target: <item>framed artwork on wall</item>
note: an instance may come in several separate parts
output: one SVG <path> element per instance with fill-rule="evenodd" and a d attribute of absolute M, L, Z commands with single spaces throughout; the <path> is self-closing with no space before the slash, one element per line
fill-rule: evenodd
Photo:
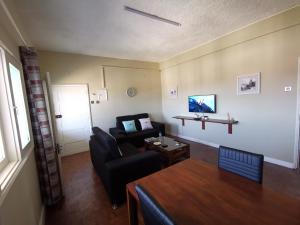
<path fill-rule="evenodd" d="M 237 77 L 237 95 L 254 94 L 259 94 L 260 92 L 260 72 L 252 74 L 241 75 Z"/>
<path fill-rule="evenodd" d="M 178 91 L 177 87 L 171 87 L 173 88 L 169 88 L 168 91 L 168 97 L 171 99 L 176 99 L 178 95 Z"/>

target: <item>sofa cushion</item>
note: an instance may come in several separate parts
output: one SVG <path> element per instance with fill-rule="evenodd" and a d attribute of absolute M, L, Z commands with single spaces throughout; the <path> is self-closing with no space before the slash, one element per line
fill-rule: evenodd
<path fill-rule="evenodd" d="M 127 134 L 128 133 L 137 132 L 137 131 L 136 127 L 135 122 L 134 120 L 129 120 L 131 121 L 123 121 L 122 123 Z"/>
<path fill-rule="evenodd" d="M 116 117 L 116 127 L 120 129 L 125 131 L 125 129 L 122 122 L 125 121 L 134 120 L 135 122 L 135 123 L 137 130 L 141 130 L 141 127 L 139 121 L 138 123 L 138 119 L 144 118 L 148 118 L 150 116 L 146 113 L 142 113 L 142 114 L 131 115 L 123 116 Z"/>
<path fill-rule="evenodd" d="M 141 152 L 133 145 L 127 142 L 125 143 L 123 143 L 119 145 L 119 148 L 122 153 L 122 156 L 125 157 L 131 156 L 137 154 Z"/>
<path fill-rule="evenodd" d="M 144 130 L 139 132 L 140 135 L 143 136 L 144 140 L 146 138 L 153 137 L 157 137 L 159 133 L 159 131 L 155 129 L 147 129 L 149 130 Z"/>
<path fill-rule="evenodd" d="M 143 118 L 139 119 L 139 121 L 141 126 L 141 130 L 153 129 L 153 127 L 151 123 L 150 118 Z"/>
<path fill-rule="evenodd" d="M 99 129 L 95 135 L 95 138 L 98 142 L 100 144 L 106 149 L 109 151 L 110 157 L 112 159 L 120 158 L 121 157 L 116 140 L 110 135 L 105 132 L 99 128 Z"/>

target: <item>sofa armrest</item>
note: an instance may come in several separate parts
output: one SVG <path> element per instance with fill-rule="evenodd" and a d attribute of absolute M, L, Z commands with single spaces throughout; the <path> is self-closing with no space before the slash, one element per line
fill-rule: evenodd
<path fill-rule="evenodd" d="M 107 181 L 108 191 L 113 204 L 119 204 L 125 200 L 126 192 L 126 184 L 155 172 L 161 169 L 160 157 L 159 153 L 152 151 L 141 153 L 131 156 L 114 160 L 106 163 L 105 166 L 105 180 Z"/>
<path fill-rule="evenodd" d="M 110 176 L 120 177 L 123 180 L 127 180 L 126 177 L 128 177 L 128 181 L 134 180 L 139 178 L 141 177 L 140 175 L 145 173 L 149 174 L 151 172 L 157 171 L 161 168 L 160 161 L 160 154 L 154 151 L 146 151 L 148 152 L 139 153 L 129 157 L 121 158 L 107 162 L 105 165 L 105 167 L 108 172 Z"/>
<path fill-rule="evenodd" d="M 163 123 L 152 121 L 151 122 L 151 123 L 154 129 L 160 130 L 159 131 L 163 134 L 161 135 L 165 136 L 165 124 Z"/>
<path fill-rule="evenodd" d="M 115 128 L 111 128 L 110 127 L 109 132 L 113 137 L 117 138 L 124 137 L 126 136 L 126 132 L 125 131 L 120 129 L 116 127 Z"/>

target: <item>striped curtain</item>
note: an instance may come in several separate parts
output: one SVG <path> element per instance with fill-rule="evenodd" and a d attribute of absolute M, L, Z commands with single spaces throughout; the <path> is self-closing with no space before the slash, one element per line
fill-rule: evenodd
<path fill-rule="evenodd" d="M 52 205 L 58 202 L 62 197 L 62 191 L 60 175 L 58 164 L 57 154 L 53 145 L 51 132 L 48 117 L 43 89 L 40 74 L 40 70 L 37 58 L 37 52 L 32 48 L 20 47 L 20 53 L 25 81 L 29 106 L 33 133 L 35 146 L 35 152 L 39 177 L 41 193 L 43 201 L 46 205 Z"/>

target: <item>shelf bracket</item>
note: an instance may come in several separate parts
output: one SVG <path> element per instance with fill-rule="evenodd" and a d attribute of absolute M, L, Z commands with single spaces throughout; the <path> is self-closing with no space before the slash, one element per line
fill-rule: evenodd
<path fill-rule="evenodd" d="M 232 123 L 229 123 L 228 126 L 228 134 L 232 134 Z"/>
<path fill-rule="evenodd" d="M 181 119 L 182 123 L 182 126 L 185 126 L 185 120 L 183 119 Z"/>
<path fill-rule="evenodd" d="M 202 120 L 201 123 L 202 121 L 202 130 L 205 130 L 205 121 Z"/>

